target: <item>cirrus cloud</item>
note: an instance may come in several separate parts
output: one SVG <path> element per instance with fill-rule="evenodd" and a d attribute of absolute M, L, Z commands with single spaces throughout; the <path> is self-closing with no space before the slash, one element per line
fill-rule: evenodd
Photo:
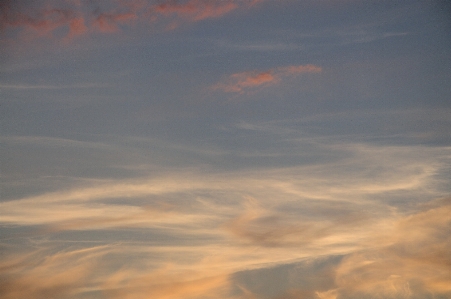
<path fill-rule="evenodd" d="M 154 26 L 167 29 L 174 29 L 183 23 L 191 23 L 221 17 L 235 10 L 249 8 L 261 0 L 244 1 L 230 0 L 225 1 L 199 0 L 174 1 L 170 0 L 156 2 L 138 1 L 115 1 L 111 0 L 98 3 L 94 7 L 90 4 L 84 4 L 79 1 L 59 1 L 46 0 L 36 2 L 31 5 L 20 5 L 11 1 L 4 1 L 0 7 L 0 30 L 4 32 L 10 31 L 13 35 L 23 31 L 29 39 L 45 36 L 49 37 L 62 36 L 66 41 L 83 34 L 99 32 L 104 33 L 114 33 L 138 23 L 144 26 Z"/>
<path fill-rule="evenodd" d="M 237 73 L 231 75 L 213 86 L 212 87 L 213 90 L 219 90 L 226 92 L 244 93 L 252 90 L 258 87 L 263 87 L 273 85 L 279 83 L 285 78 L 294 76 L 305 73 L 318 73 L 322 72 L 322 67 L 311 64 L 305 65 L 295 65 L 282 67 L 278 67 L 264 71 L 249 71 Z"/>

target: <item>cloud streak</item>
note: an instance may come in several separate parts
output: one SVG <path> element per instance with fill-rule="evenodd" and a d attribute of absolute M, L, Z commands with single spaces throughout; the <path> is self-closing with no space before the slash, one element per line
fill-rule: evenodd
<path fill-rule="evenodd" d="M 0 20 L 0 29 L 4 32 L 18 30 L 24 31 L 29 39 L 33 36 L 44 37 L 62 36 L 59 31 L 63 31 L 63 41 L 69 41 L 74 38 L 89 33 L 115 33 L 135 24 L 143 26 L 155 26 L 173 30 L 183 23 L 191 23 L 209 19 L 219 18 L 237 9 L 247 9 L 261 1 L 253 0 L 246 1 L 230 0 L 223 1 L 203 0 L 196 0 L 176 1 L 172 0 L 160 1 L 156 4 L 152 1 L 108 1 L 100 3 L 94 8 L 90 5 L 75 1 L 60 2 L 48 0 L 36 2 L 33 6 L 20 6 L 11 1 L 2 1 Z"/>
<path fill-rule="evenodd" d="M 219 90 L 225 92 L 240 93 L 244 93 L 255 90 L 256 88 L 265 87 L 279 83 L 286 78 L 296 76 L 300 74 L 311 73 L 320 73 L 323 69 L 319 66 L 309 64 L 305 65 L 298 65 L 279 67 L 264 71 L 249 71 L 232 74 L 232 75 L 211 87 L 214 90 Z"/>

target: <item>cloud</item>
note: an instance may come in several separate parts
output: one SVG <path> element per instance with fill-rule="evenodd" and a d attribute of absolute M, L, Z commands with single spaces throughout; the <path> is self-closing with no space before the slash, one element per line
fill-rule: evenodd
<path fill-rule="evenodd" d="M 237 272 L 268 268 L 305 259 L 314 260 L 325 256 L 345 255 L 341 262 L 334 262 L 322 272 L 308 272 L 333 275 L 335 283 L 323 282 L 317 277 L 312 277 L 308 287 L 301 286 L 294 270 L 287 271 L 287 280 L 294 282 L 278 294 L 280 298 L 295 298 L 306 296 L 322 298 L 367 298 L 371 295 L 382 298 L 428 292 L 439 295 L 449 293 L 448 257 L 451 202 L 446 200 L 424 205 L 424 209 L 406 216 L 386 212 L 388 207 L 364 200 L 367 181 L 352 180 L 347 187 L 332 180 L 332 185 L 345 189 L 354 186 L 354 199 L 347 193 L 335 192 L 317 178 L 318 174 L 310 168 L 297 168 L 288 170 L 203 176 L 195 173 L 156 179 L 111 181 L 102 185 L 44 194 L 1 203 L 0 210 L 2 223 L 23 226 L 35 224 L 45 225 L 49 228 L 42 239 L 33 235 L 34 240 L 40 240 L 38 247 L 32 254 L 5 254 L 0 264 L 4 277 L 0 291 L 3 298 L 43 298 L 49 294 L 59 298 L 80 296 L 84 293 L 101 294 L 109 298 L 145 298 L 150 295 L 160 298 L 241 298 L 231 295 L 232 283 L 241 285 L 244 298 L 266 298 L 240 280 L 232 279 Z M 60 242 L 51 241 L 65 230 L 82 230 L 83 240 L 92 232 L 96 242 L 107 242 L 109 246 L 78 249 L 70 248 L 60 249 Z M 122 234 L 140 233 L 140 237 L 130 242 L 120 236 L 120 227 L 127 229 Z M 159 241 L 151 234 L 156 230 L 163 230 L 166 239 Z M 114 244 L 104 236 L 115 233 Z M 387 160 L 390 152 L 384 151 Z M 160 201 L 167 206 L 157 206 Z M 89 244 L 81 242 L 77 246 Z"/>
<path fill-rule="evenodd" d="M 419 205 L 420 209 L 407 215 L 397 215 L 390 220 L 385 227 L 374 230 L 366 224 L 356 224 L 365 226 L 369 238 L 360 241 L 361 247 L 342 255 L 322 254 L 318 251 L 313 255 L 299 262 L 281 264 L 240 272 L 233 275 L 233 282 L 238 285 L 240 290 L 251 298 L 315 298 L 320 299 L 395 298 L 448 298 L 451 294 L 451 277 L 449 271 L 451 260 L 449 253 L 451 221 L 451 198 L 446 198 L 423 205 Z M 306 244 L 293 247 L 292 251 L 305 250 Z"/>
<path fill-rule="evenodd" d="M 216 298 L 221 298 L 221 295 L 227 292 L 229 286 L 228 275 L 221 275 L 197 278 L 192 279 L 193 273 L 182 273 L 181 275 L 166 273 L 156 272 L 130 280 L 123 277 L 125 281 L 119 281 L 114 280 L 106 282 L 102 287 L 108 298 L 128 298 L 132 299 L 149 298 L 165 298 L 169 299 L 184 298 L 197 298 L 201 297 Z"/>
<path fill-rule="evenodd" d="M 262 85 L 268 85 L 276 83 L 279 79 L 273 75 L 271 71 L 267 71 L 265 72 L 247 72 L 234 74 L 229 77 L 231 82 L 228 84 L 221 84 L 214 87 L 216 89 L 221 89 L 227 92 L 241 92 L 245 89 L 255 87 Z"/>
<path fill-rule="evenodd" d="M 337 269 L 336 282 L 339 289 L 340 298 L 424 298 L 447 297 L 451 295 L 451 278 L 449 271 L 451 264 L 451 257 L 449 253 L 451 242 L 451 198 L 448 198 L 441 206 L 400 218 L 389 232 L 381 232 L 373 239 L 374 243 L 368 248 L 374 248 L 352 254 L 344 259 Z M 382 247 L 378 246 L 383 238 L 383 244 L 390 243 Z"/>
<path fill-rule="evenodd" d="M 150 10 L 158 14 L 166 16 L 174 15 L 185 19 L 194 21 L 198 21 L 209 18 L 216 18 L 221 16 L 229 12 L 238 8 L 239 2 L 235 1 L 221 1 L 199 0 L 190 0 L 185 2 L 175 1 L 168 1 L 164 3 L 156 5 L 150 8 Z"/>
<path fill-rule="evenodd" d="M 59 250 L 56 245 L 42 244 L 40 249 L 27 253 L 16 253 L 8 255 L 8 259 L 0 259 L 0 296 L 5 299 L 20 298 L 58 298 L 89 297 L 93 295 L 97 298 L 131 298 L 135 299 L 152 297 L 157 298 L 198 298 L 204 296 L 211 298 L 221 298 L 227 291 L 230 285 L 227 271 L 218 267 L 212 267 L 211 261 L 198 261 L 194 266 L 187 263 L 188 269 L 184 269 L 164 260 L 153 266 L 146 264 L 146 260 L 152 260 L 152 253 L 142 251 L 138 248 L 132 248 L 118 244 Z M 135 255 L 144 255 L 145 259 L 136 259 Z M 127 261 L 118 259 L 128 257 Z"/>
<path fill-rule="evenodd" d="M 159 4 L 151 5 L 148 9 L 146 14 L 151 22 L 155 23 L 166 24 L 166 29 L 172 30 L 178 27 L 183 23 L 196 22 L 209 19 L 219 18 L 238 9 L 246 9 L 261 1 L 261 0 L 246 1 L 234 0 L 215 1 L 213 0 L 188 0 L 184 1 L 170 0 Z"/>
<path fill-rule="evenodd" d="M 45 37 L 54 37 L 63 35 L 63 40 L 67 42 L 76 37 L 88 33 L 115 33 L 133 24 L 140 24 L 141 26 L 160 25 L 169 29 L 174 29 L 182 23 L 198 22 L 207 19 L 219 18 L 235 10 L 249 8 L 259 1 L 224 0 L 226 1 L 198 0 L 175 1 L 173 0 L 161 1 L 157 4 L 145 1 L 107 1 L 100 3 L 94 8 L 90 4 L 77 1 L 68 1 L 60 2 L 49 0 L 34 3 L 30 5 L 19 5 L 11 1 L 2 1 L 0 20 L 0 30 L 5 31 L 12 29 L 19 29 L 19 31 L 33 31 L 28 33 L 28 38 Z"/>
<path fill-rule="evenodd" d="M 449 239 L 449 205 L 446 200 L 422 206 L 420 211 L 411 211 L 416 202 L 440 193 L 435 186 L 442 159 L 449 156 L 449 148 L 376 146 L 325 141 L 321 139 L 301 139 L 300 143 L 310 142 L 322 157 L 334 154 L 334 158 L 285 168 L 250 169 L 219 172 L 189 169 L 153 173 L 151 177 L 129 179 L 89 180 L 64 188 L 21 196 L 0 203 L 0 220 L 4 230 L 15 230 L 0 241 L 7 244 L 8 250 L 1 258 L 4 298 L 42 298 L 47 293 L 59 298 L 70 297 L 146 298 L 149 294 L 159 298 L 267 298 L 243 280 L 234 279 L 237 272 L 268 269 L 276 277 L 278 266 L 306 261 L 315 261 L 322 257 L 340 256 L 344 259 L 336 260 L 321 273 L 312 271 L 307 273 L 318 273 L 307 286 L 302 286 L 295 270 L 286 271 L 286 281 L 293 283 L 279 290 L 272 298 L 295 298 L 305 296 L 323 298 L 365 298 L 374 289 L 389 298 L 391 281 L 401 295 L 407 282 L 412 293 L 430 290 L 436 294 L 446 294 L 447 279 L 443 271 L 448 262 L 444 253 Z M 14 151 L 14 144 L 39 144 L 48 150 L 70 146 L 76 149 L 111 149 L 112 144 L 39 137 L 4 137 L 5 144 Z M 250 125 L 244 129 L 275 134 L 278 127 L 258 127 Z M 89 249 L 93 243 L 110 245 L 90 251 L 76 251 L 80 248 Z M 33 253 L 14 258 L 17 248 Z M 232 293 L 234 283 L 241 286 L 241 293 Z M 400 205 L 388 203 L 389 199 L 403 201 Z M 324 285 L 319 277 L 328 277 Z"/>
<path fill-rule="evenodd" d="M 301 242 L 300 237 L 302 231 L 306 240 L 311 236 L 331 233 L 329 225 L 350 221 L 358 221 L 358 216 L 351 205 L 365 206 L 375 216 L 389 212 L 383 199 L 389 194 L 391 199 L 401 202 L 407 197 L 433 194 L 427 186 L 439 178 L 434 175 L 440 171 L 440 161 L 448 149 L 393 147 L 379 147 L 357 144 L 325 144 L 311 140 L 300 140 L 303 144 L 310 142 L 313 149 L 323 155 L 334 155 L 331 159 L 315 165 L 309 164 L 277 169 L 241 170 L 229 173 L 211 173 L 207 175 L 199 171 L 185 169 L 158 176 L 133 179 L 88 180 L 78 187 L 17 198 L 0 203 L 0 218 L 3 223 L 18 225 L 48 225 L 67 229 L 109 227 L 147 227 L 160 223 L 170 226 L 189 224 L 201 225 L 208 221 L 220 227 L 222 221 L 230 221 L 229 231 L 246 242 L 253 241 L 257 244 L 295 244 Z M 20 149 L 24 146 L 38 145 L 51 153 L 62 148 L 75 147 L 79 153 L 86 148 L 91 156 L 93 150 L 101 154 L 115 146 L 110 144 L 83 142 L 73 140 L 30 137 L 9 137 L 2 140 L 11 148 Z M 256 210 L 254 206 L 242 212 L 242 199 L 250 196 L 262 205 L 274 206 L 276 198 L 278 206 L 288 205 L 289 209 L 310 216 L 327 214 L 331 222 L 318 224 L 311 220 L 299 222 L 294 218 L 283 216 L 286 207 L 279 211 Z M 222 205 L 203 197 L 204 192 L 220 197 Z M 171 206 L 160 206 L 167 198 L 171 198 Z M 303 204 L 303 211 L 297 208 L 296 202 Z M 210 213 L 213 207 L 216 213 Z M 303 148 L 293 147 L 299 151 Z"/>
<path fill-rule="evenodd" d="M 102 13 L 97 16 L 93 22 L 95 27 L 102 32 L 109 33 L 117 32 L 119 30 L 118 26 L 121 24 L 129 23 L 134 20 L 138 18 L 135 13 Z"/>
<path fill-rule="evenodd" d="M 345 248 L 354 242 L 352 246 L 356 246 L 364 237 L 369 231 L 380 229 L 380 225 L 370 214 L 360 211 L 354 211 L 352 206 L 334 204 L 330 202 L 316 203 L 305 201 L 303 205 L 305 210 L 313 215 L 319 211 L 323 215 L 327 213 L 328 207 L 333 206 L 335 213 L 320 221 L 315 217 L 301 217 L 296 213 L 280 212 L 263 208 L 255 198 L 248 198 L 248 203 L 245 212 L 227 222 L 224 227 L 228 231 L 242 244 L 253 246 L 272 247 L 297 247 L 302 246 L 304 250 L 317 247 L 333 245 L 337 249 L 341 247 Z M 366 231 L 364 232 L 359 229 L 364 226 Z"/>
<path fill-rule="evenodd" d="M 304 73 L 320 73 L 323 69 L 318 66 L 310 64 L 305 65 L 298 65 L 279 67 L 261 72 L 257 71 L 250 71 L 233 74 L 224 80 L 223 80 L 212 87 L 213 90 L 220 90 L 226 92 L 244 93 L 259 87 L 263 87 L 279 83 L 281 81 L 285 78 L 295 76 Z"/>
<path fill-rule="evenodd" d="M 292 66 L 282 67 L 278 69 L 281 73 L 285 73 L 287 75 L 295 75 L 303 73 L 318 73 L 322 71 L 321 67 L 315 65 L 307 64 L 308 65 L 304 65 Z"/>
<path fill-rule="evenodd" d="M 68 38 L 70 39 L 76 36 L 84 34 L 86 31 L 87 33 L 88 28 L 86 27 L 84 19 L 81 17 L 77 17 L 79 18 L 74 18 L 70 21 L 69 28 Z"/>
<path fill-rule="evenodd" d="M 158 186 L 156 190 L 149 181 L 149 186 L 136 184 L 122 185 L 106 184 L 102 187 L 81 189 L 68 192 L 61 192 L 20 200 L 16 200 L 0 203 L 3 208 L 1 222 L 6 223 L 15 223 L 23 225 L 40 225 L 46 227 L 45 231 L 53 231 L 110 228 L 111 227 L 151 227 L 157 224 L 161 227 L 168 227 L 191 223 L 190 227 L 196 223 L 206 221 L 206 215 L 199 215 L 188 213 L 179 213 L 170 205 L 157 202 L 150 202 L 141 206 L 123 204 L 121 205 L 105 203 L 100 201 L 117 198 L 138 198 L 146 195 L 159 194 L 164 186 Z M 24 204 L 28 206 L 27 210 L 22 209 Z M 165 187 L 171 187 L 165 183 Z"/>
<path fill-rule="evenodd" d="M 449 254 L 451 215 L 451 198 L 421 206 L 425 209 L 406 215 L 397 216 L 383 229 L 374 230 L 364 223 L 354 223 L 371 236 L 364 240 L 354 237 L 362 245 L 339 255 L 327 250 L 313 250 L 307 255 L 299 254 L 306 249 L 305 243 L 292 247 L 268 247 L 263 243 L 256 243 L 251 246 L 243 246 L 230 240 L 195 245 L 191 242 L 158 246 L 151 240 L 129 243 L 125 242 L 93 247 L 82 242 L 61 250 L 61 244 L 50 239 L 40 241 L 30 253 L 24 248 L 17 252 L 5 252 L 0 262 L 0 294 L 2 298 L 75 298 L 84 297 L 131 298 L 136 299 L 153 297 L 170 299 L 175 298 L 295 298 L 340 299 L 370 298 L 447 298 L 451 294 L 449 268 L 451 262 Z M 277 221 L 273 222 L 265 207 L 258 205 L 253 198 L 247 198 L 244 206 L 248 211 L 247 217 L 258 227 L 280 226 Z M 351 225 L 342 230 L 353 229 Z"/>
<path fill-rule="evenodd" d="M 53 254 L 45 250 L 38 250 L 31 253 L 23 254 L 15 254 L 4 260 L 0 261 L 1 276 L 0 283 L 0 293 L 1 297 L 6 299 L 21 298 L 32 298 L 36 299 L 53 298 L 66 298 L 79 292 L 79 290 L 91 284 L 91 280 L 99 263 L 99 257 L 104 256 L 110 249 L 104 246 L 58 252 Z"/>
<path fill-rule="evenodd" d="M 3 17 L 1 26 L 4 30 L 10 27 L 29 28 L 33 29 L 43 35 L 53 31 L 58 27 L 70 24 L 74 19 L 74 14 L 71 10 L 59 9 L 53 9 L 43 10 L 39 12 L 34 16 L 28 15 L 20 12 L 14 13 L 9 13 L 9 9 L 7 7 L 6 12 Z"/>

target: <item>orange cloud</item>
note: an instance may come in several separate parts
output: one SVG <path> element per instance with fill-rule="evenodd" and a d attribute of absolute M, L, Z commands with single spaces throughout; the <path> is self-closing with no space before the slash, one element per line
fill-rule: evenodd
<path fill-rule="evenodd" d="M 236 92 L 241 93 L 256 87 L 278 83 L 285 77 L 294 76 L 303 73 L 319 73 L 323 70 L 318 66 L 310 64 L 303 65 L 280 67 L 261 72 L 251 71 L 233 74 L 223 81 L 211 87 L 215 90 L 221 90 L 225 92 Z"/>
<path fill-rule="evenodd" d="M 242 243 L 250 245 L 254 245 L 268 247 L 281 247 L 302 246 L 307 247 L 310 245 L 327 243 L 336 245 L 347 241 L 346 232 L 352 231 L 356 237 L 359 233 L 357 228 L 362 225 L 370 226 L 370 217 L 350 212 L 342 216 L 334 216 L 326 221 L 317 221 L 301 220 L 296 217 L 291 217 L 286 215 L 268 211 L 260 207 L 247 205 L 247 211 L 231 220 L 225 225 L 225 229 L 228 231 Z"/>
<path fill-rule="evenodd" d="M 423 298 L 436 295 L 438 297 L 449 298 L 451 294 L 451 278 L 450 274 L 451 256 L 448 248 L 451 243 L 451 197 L 439 202 L 440 206 L 400 219 L 394 227 L 385 235 L 373 240 L 374 244 L 370 244 L 371 249 L 353 254 L 346 258 L 337 269 L 336 283 L 340 294 L 354 298 L 364 298 L 378 294 L 382 298 L 409 298 L 414 295 Z M 385 246 L 377 246 L 382 243 L 389 244 Z"/>
<path fill-rule="evenodd" d="M 71 248 L 63 250 L 57 250 L 52 246 L 44 246 L 29 253 L 19 253 L 9 254 L 8 259 L 0 259 L 0 297 L 5 299 L 22 298 L 42 299 L 47 298 L 69 298 L 82 297 L 87 292 L 94 291 L 108 298 L 130 298 L 134 299 L 145 298 L 198 298 L 206 296 L 210 298 L 221 298 L 221 294 L 230 287 L 229 274 L 221 268 L 211 269 L 211 265 L 201 261 L 191 270 L 176 268 L 166 261 L 162 261 L 156 266 L 147 268 L 141 266 L 146 263 L 142 261 L 139 268 L 134 262 L 127 261 L 127 267 L 120 267 L 116 259 L 108 259 L 109 255 L 121 255 L 126 254 L 128 250 L 137 250 L 143 254 L 147 254 L 139 249 L 115 245 L 89 247 L 78 249 Z"/>
<path fill-rule="evenodd" d="M 201 297 L 216 298 L 220 298 L 222 293 L 229 288 L 228 275 L 220 275 L 209 277 L 203 277 L 195 279 L 189 279 L 191 273 L 184 273 L 185 275 L 171 275 L 160 271 L 155 271 L 157 272 L 142 276 L 128 282 L 122 275 L 119 286 L 117 281 L 108 282 L 102 286 L 106 295 L 110 298 L 128 298 L 132 299 L 159 298 L 173 299 L 182 298 L 197 298 Z"/>
<path fill-rule="evenodd" d="M 33 298 L 37 299 L 52 298 L 66 298 L 75 293 L 79 292 L 81 287 L 88 284 L 94 273 L 100 257 L 109 251 L 108 247 L 104 246 L 88 248 L 78 250 L 59 252 L 52 254 L 46 253 L 45 250 L 37 250 L 31 254 L 17 255 L 9 256 L 9 259 L 0 261 L 0 270 L 2 274 L 0 281 L 0 296 L 5 299 L 22 298 Z"/>
<path fill-rule="evenodd" d="M 35 255 L 13 258 L 6 253 L 0 261 L 0 298 L 76 298 L 93 296 L 115 298 L 242 298 L 226 295 L 233 273 L 327 255 L 347 255 L 333 272 L 336 281 L 327 284 L 327 289 L 288 290 L 284 295 L 271 298 L 315 298 L 315 290 L 318 299 L 351 298 L 367 298 L 371 296 L 379 298 L 401 298 L 417 291 L 449 298 L 449 258 L 451 201 L 439 203 L 422 212 L 403 218 L 386 212 L 386 206 L 369 199 L 369 194 L 385 195 L 426 189 L 438 166 L 435 162 L 449 152 L 445 149 L 421 149 L 422 156 L 417 151 L 400 147 L 374 147 L 361 145 L 337 144 L 333 149 L 349 150 L 356 158 L 334 163 L 231 173 L 206 174 L 193 172 L 170 174 L 166 177 L 111 181 L 100 184 L 98 179 L 77 188 L 10 200 L 0 204 L 0 218 L 5 225 L 27 227 L 34 226 L 54 228 L 48 234 L 65 230 L 97 230 L 96 235 L 106 229 L 127 227 L 126 233 L 133 228 L 152 228 L 169 233 L 166 241 L 156 242 L 151 238 L 141 238 L 129 243 L 120 237 L 113 240 L 106 238 L 98 242 L 125 242 L 104 247 L 74 250 L 92 243 L 66 243 L 63 251 L 60 243 L 46 250 L 45 245 L 54 240 L 53 236 L 40 238 L 33 235 L 32 244 L 40 249 Z M 94 148 L 106 145 L 70 140 L 24 136 L 13 139 L 18 142 Z M 159 207 L 155 202 L 179 198 L 181 206 Z M 378 215 L 390 218 L 379 226 Z M 10 243 L 11 252 L 23 244 Z M 243 298 L 253 298 L 251 289 Z M 273 69 L 271 76 L 277 74 L 282 69 Z M 360 173 L 355 166 L 365 164 Z M 115 199 L 127 199 L 122 205 Z M 155 207 L 146 209 L 144 203 Z M 172 269 L 163 268 L 172 263 Z M 365 176 L 369 169 L 372 176 Z M 15 235 L 20 240 L 24 235 Z"/>

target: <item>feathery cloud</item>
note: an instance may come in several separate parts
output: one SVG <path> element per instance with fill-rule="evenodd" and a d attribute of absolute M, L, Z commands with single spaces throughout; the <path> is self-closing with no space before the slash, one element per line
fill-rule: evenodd
<path fill-rule="evenodd" d="M 280 297 L 313 296 L 324 299 L 341 298 L 361 298 L 373 292 L 382 296 L 403 295 L 416 292 L 447 295 L 449 282 L 445 270 L 449 262 L 445 253 L 449 241 L 450 205 L 445 202 L 429 206 L 418 212 L 409 211 L 410 216 L 401 215 L 381 198 L 418 194 L 429 196 L 434 193 L 427 188 L 441 166 L 437 161 L 449 155 L 449 149 L 393 147 L 381 147 L 358 144 L 328 144 L 321 145 L 346 153 L 339 159 L 313 165 L 305 165 L 287 168 L 216 173 L 188 171 L 130 180 L 88 181 L 81 187 L 10 199 L 0 203 L 0 223 L 5 226 L 24 228 L 36 233 L 22 234 L 19 242 L 30 242 L 31 255 L 17 256 L 13 253 L 5 253 L 0 262 L 2 273 L 1 296 L 5 298 L 27 297 L 44 298 L 46 293 L 58 298 L 91 296 L 115 298 L 145 298 L 150 295 L 161 298 L 238 298 L 232 291 L 235 283 L 241 285 L 243 296 L 262 297 L 242 281 L 233 280 L 238 272 L 266 269 L 272 271 L 271 267 L 324 257 L 340 256 L 341 260 L 334 260 L 326 272 L 333 279 L 323 286 L 319 280 L 314 287 L 295 286 L 280 293 Z M 15 143 L 103 148 L 109 145 L 57 139 L 17 137 L 13 139 Z M 81 236 L 81 242 L 68 243 L 66 238 L 74 235 Z M 97 248 L 91 242 L 110 245 Z M 393 282 L 397 292 L 389 291 Z M 361 274 L 366 275 L 361 279 L 354 280 Z M 4 139 L 11 144 L 11 137 Z"/>

